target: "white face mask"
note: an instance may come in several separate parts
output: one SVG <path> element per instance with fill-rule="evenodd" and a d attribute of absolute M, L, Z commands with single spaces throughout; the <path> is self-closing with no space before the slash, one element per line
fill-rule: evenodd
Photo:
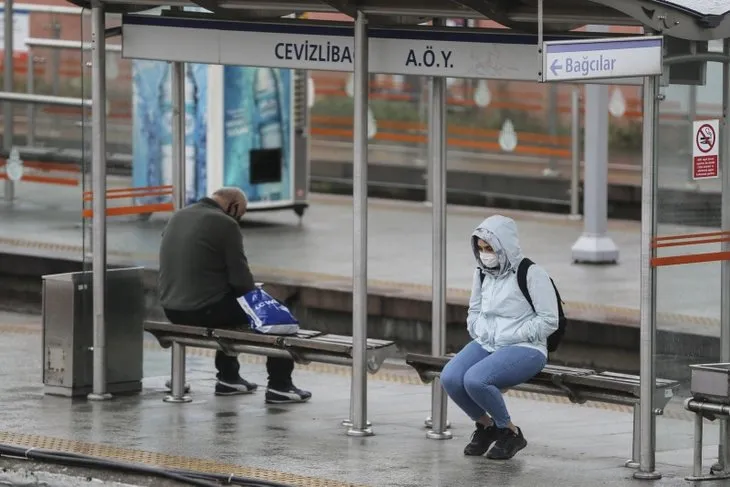
<path fill-rule="evenodd" d="M 495 253 L 491 252 L 481 252 L 480 257 L 481 261 L 485 267 L 490 268 L 496 268 L 499 264 L 498 259 Z"/>

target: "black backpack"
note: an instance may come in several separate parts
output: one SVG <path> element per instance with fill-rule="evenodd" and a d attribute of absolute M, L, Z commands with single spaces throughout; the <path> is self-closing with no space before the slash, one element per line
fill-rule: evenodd
<path fill-rule="evenodd" d="M 565 333 L 567 322 L 562 305 L 564 304 L 562 300 L 559 292 L 552 278 L 549 278 L 551 282 L 556 294 L 558 309 L 558 329 L 549 336 L 547 342 L 547 348 L 550 353 L 556 351 Z M 527 287 L 527 272 L 529 267 L 535 263 L 527 258 L 523 258 L 518 266 L 517 275 L 518 285 L 524 296 L 534 311 L 535 309 Z M 480 267 L 480 279 L 483 283 L 484 275 Z"/>

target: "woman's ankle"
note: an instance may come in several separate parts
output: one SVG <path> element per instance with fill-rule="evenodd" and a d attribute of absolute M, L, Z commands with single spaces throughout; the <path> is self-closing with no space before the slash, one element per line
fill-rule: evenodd
<path fill-rule="evenodd" d="M 488 428 L 494 425 L 494 423 L 491 417 L 485 415 L 478 419 L 476 422 Z"/>

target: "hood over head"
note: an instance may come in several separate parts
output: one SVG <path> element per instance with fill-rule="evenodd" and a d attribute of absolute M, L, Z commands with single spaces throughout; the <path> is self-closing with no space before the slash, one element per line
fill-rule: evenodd
<path fill-rule="evenodd" d="M 494 215 L 487 218 L 479 224 L 472 234 L 471 239 L 472 249 L 478 265 L 481 269 L 494 275 L 502 275 L 516 269 L 523 257 L 519 242 L 516 223 L 513 219 L 500 215 Z M 481 262 L 477 245 L 477 239 L 480 239 L 488 243 L 494 250 L 499 261 L 499 269 L 487 269 Z"/>

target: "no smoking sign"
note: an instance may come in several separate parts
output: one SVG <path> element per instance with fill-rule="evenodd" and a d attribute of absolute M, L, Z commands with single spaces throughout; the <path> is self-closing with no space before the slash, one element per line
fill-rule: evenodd
<path fill-rule="evenodd" d="M 695 121 L 693 124 L 693 153 L 692 172 L 694 180 L 716 178 L 719 176 L 719 149 L 718 144 L 719 120 L 715 119 L 713 120 Z"/>

